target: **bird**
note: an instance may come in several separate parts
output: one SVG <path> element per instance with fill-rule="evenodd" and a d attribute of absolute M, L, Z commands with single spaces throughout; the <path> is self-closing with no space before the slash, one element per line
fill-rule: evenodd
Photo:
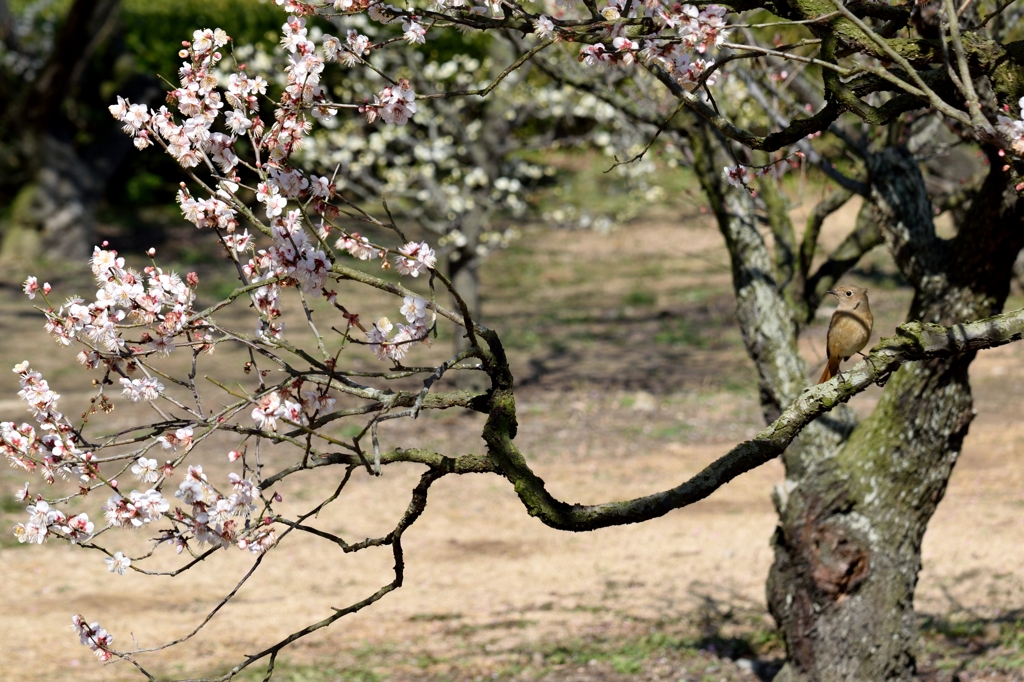
<path fill-rule="evenodd" d="M 827 337 L 827 362 L 818 384 L 823 383 L 840 373 L 839 368 L 840 362 L 844 361 L 864 348 L 871 336 L 873 325 L 873 317 L 870 308 L 866 289 L 855 285 L 840 285 L 826 292 L 837 297 L 839 305 L 831 317 Z"/>

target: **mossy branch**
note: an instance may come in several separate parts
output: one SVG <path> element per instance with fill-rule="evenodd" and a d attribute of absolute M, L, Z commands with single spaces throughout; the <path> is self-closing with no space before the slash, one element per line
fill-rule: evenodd
<path fill-rule="evenodd" d="M 833 380 L 806 390 L 770 425 L 750 440 L 741 443 L 690 479 L 671 489 L 626 501 L 590 505 L 570 504 L 556 499 L 546 490 L 543 480 L 532 471 L 512 441 L 516 422 L 514 398 L 510 387 L 494 391 L 492 410 L 483 434 L 490 458 L 512 483 L 528 511 L 549 526 L 561 530 L 582 531 L 646 521 L 701 500 L 738 476 L 769 461 L 782 453 L 805 427 L 818 417 L 874 384 L 884 384 L 890 375 L 906 363 L 995 347 L 1024 339 L 1024 308 L 975 322 L 950 326 L 913 322 L 898 326 L 895 335 L 882 339 L 871 351 L 865 360 Z"/>

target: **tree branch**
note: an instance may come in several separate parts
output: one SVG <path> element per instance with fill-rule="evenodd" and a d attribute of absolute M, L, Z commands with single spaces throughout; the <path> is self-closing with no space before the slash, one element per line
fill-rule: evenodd
<path fill-rule="evenodd" d="M 543 480 L 532 471 L 512 441 L 515 429 L 515 402 L 510 388 L 496 391 L 493 409 L 484 430 L 489 455 L 511 482 L 530 514 L 549 526 L 560 530 L 585 531 L 646 521 L 701 500 L 738 476 L 764 464 L 782 453 L 814 419 L 838 406 L 875 383 L 884 383 L 893 372 L 906 363 L 995 347 L 1024 339 L 1024 308 L 975 322 L 946 327 L 935 324 L 912 322 L 899 326 L 895 335 L 881 340 L 864 361 L 844 372 L 843 377 L 809 388 L 770 425 L 750 440 L 741 443 L 689 480 L 669 490 L 625 501 L 591 505 L 569 504 L 553 497 L 546 489 Z"/>

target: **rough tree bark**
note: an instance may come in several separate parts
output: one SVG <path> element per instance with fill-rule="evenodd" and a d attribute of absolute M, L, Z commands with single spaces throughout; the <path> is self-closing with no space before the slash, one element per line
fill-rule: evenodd
<path fill-rule="evenodd" d="M 952 358 L 907 364 L 892 377 L 876 410 L 859 426 L 848 410 L 820 420 L 785 453 L 786 482 L 774 495 L 780 521 L 773 540 L 776 555 L 767 586 L 769 606 L 785 638 L 788 661 L 777 680 L 900 680 L 914 677 L 917 632 L 912 600 L 921 563 L 921 543 L 927 524 L 943 495 L 973 414 L 968 372 L 973 352 Z M 865 251 L 879 240 L 867 219 L 874 218 L 900 270 L 916 289 L 908 319 L 949 325 L 999 313 L 1006 297 L 1015 257 L 1024 245 L 1024 226 L 1017 200 L 997 162 L 950 242 L 936 237 L 932 209 L 918 165 L 904 148 L 890 147 L 867 158 L 871 191 L 854 235 Z M 741 190 L 729 191 L 720 181 L 709 135 L 702 129 L 691 137 L 701 183 L 711 202 L 731 255 L 738 316 L 746 344 L 759 372 L 762 406 L 768 420 L 812 382 L 796 348 L 796 334 L 820 301 L 822 277 L 834 280 L 857 262 L 846 243 L 817 274 L 810 275 L 807 262 L 796 268 L 778 253 L 791 251 L 786 226 L 770 196 L 765 200 L 777 249 L 774 261 L 756 227 L 753 199 Z"/>

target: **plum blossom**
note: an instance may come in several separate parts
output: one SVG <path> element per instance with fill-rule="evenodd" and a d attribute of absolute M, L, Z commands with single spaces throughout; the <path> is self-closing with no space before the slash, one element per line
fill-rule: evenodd
<path fill-rule="evenodd" d="M 355 29 L 349 29 L 347 33 L 346 44 L 346 48 L 341 53 L 341 61 L 348 66 L 354 66 L 360 62 L 362 57 L 368 54 L 372 47 L 372 42 L 367 36 L 360 34 Z"/>
<path fill-rule="evenodd" d="M 236 135 L 245 133 L 252 125 L 252 123 L 241 110 L 234 109 L 225 115 L 225 123 L 230 130 Z"/>
<path fill-rule="evenodd" d="M 281 407 L 281 396 L 275 391 L 264 395 L 258 400 L 257 405 L 253 410 L 251 415 L 256 425 L 256 427 L 264 431 L 276 431 L 276 419 L 279 415 L 278 412 Z"/>
<path fill-rule="evenodd" d="M 703 10 L 699 10 L 695 7 L 690 5 L 683 5 L 682 12 L 685 18 L 679 28 L 679 33 L 686 46 L 702 54 L 710 47 L 719 47 L 726 39 L 728 32 L 725 28 L 725 16 L 728 11 L 724 6 L 710 5 Z"/>
<path fill-rule="evenodd" d="M 426 300 L 419 297 L 405 296 L 401 312 L 410 324 L 394 324 L 386 317 L 379 318 L 367 333 L 369 347 L 380 360 L 390 359 L 397 362 L 402 359 L 414 343 L 421 342 L 430 344 L 429 333 L 435 317 L 432 311 L 428 311 Z M 397 330 L 393 338 L 391 334 L 393 330 Z"/>
<path fill-rule="evenodd" d="M 206 504 L 216 498 L 216 492 L 209 484 L 201 466 L 189 466 L 185 479 L 179 485 L 179 489 L 174 495 L 185 503 L 191 505 Z"/>
<path fill-rule="evenodd" d="M 99 626 L 98 622 L 87 624 L 83 616 L 76 614 L 73 618 L 73 628 L 79 635 L 81 644 L 89 647 L 101 662 L 109 661 L 113 655 L 107 650 L 113 642 L 113 636 Z"/>
<path fill-rule="evenodd" d="M 241 539 L 237 542 L 237 546 L 241 549 L 247 549 L 253 554 L 263 554 L 275 545 L 277 540 L 274 529 L 261 529 L 251 538 L 245 538 Z"/>
<path fill-rule="evenodd" d="M 544 40 L 552 38 L 554 34 L 554 24 L 550 17 L 542 15 L 533 21 L 534 33 L 540 38 Z"/>
<path fill-rule="evenodd" d="M 331 198 L 335 192 L 335 188 L 328 177 L 320 176 L 313 176 L 310 185 L 310 193 L 319 198 L 326 199 Z"/>
<path fill-rule="evenodd" d="M 997 118 L 997 129 L 1001 135 L 1009 141 L 1011 149 L 1018 154 L 1024 154 L 1024 120 L 1019 119 L 1015 120 L 1005 116 L 999 115 Z M 1018 108 L 1024 110 L 1024 96 L 1018 101 Z"/>
<path fill-rule="evenodd" d="M 588 45 L 582 48 L 579 53 L 578 60 L 588 66 L 594 66 L 609 61 L 612 57 L 603 43 L 597 43 L 592 45 Z"/>
<path fill-rule="evenodd" d="M 158 480 L 160 475 L 158 463 L 156 459 L 151 459 L 143 457 L 139 457 L 137 461 L 131 468 L 131 472 L 138 477 L 141 482 L 146 483 L 154 483 Z"/>
<path fill-rule="evenodd" d="M 287 199 L 280 195 L 280 190 L 277 185 L 269 182 L 263 182 L 258 185 L 257 200 L 264 204 L 267 217 L 272 218 L 280 216 L 287 203 Z"/>
<path fill-rule="evenodd" d="M 416 277 L 421 273 L 425 273 L 436 266 L 436 255 L 426 242 L 409 242 L 398 249 L 401 255 L 395 257 L 395 265 L 400 274 Z"/>
<path fill-rule="evenodd" d="M 193 439 L 193 428 L 190 426 L 177 429 L 174 433 L 168 432 L 157 439 L 163 449 L 176 451 L 178 446 L 182 446 L 187 450 L 191 447 Z"/>
<path fill-rule="evenodd" d="M 126 557 L 122 552 L 118 551 L 111 557 L 106 557 L 104 560 L 107 565 L 109 572 L 115 572 L 120 575 L 124 575 L 132 563 L 130 558 Z"/>
<path fill-rule="evenodd" d="M 634 60 L 633 52 L 639 49 L 639 44 L 623 36 L 619 36 L 613 39 L 613 47 L 619 52 L 624 54 L 622 58 L 622 63 L 628 65 L 632 64 Z"/>
<path fill-rule="evenodd" d="M 425 44 L 426 29 L 413 18 L 402 23 L 403 32 L 403 36 L 408 43 L 413 44 Z"/>
<path fill-rule="evenodd" d="M 49 534 L 51 526 L 60 526 L 66 522 L 66 516 L 58 510 L 52 509 L 47 502 L 40 500 L 35 504 L 25 507 L 30 519 L 24 524 L 19 523 L 14 528 L 14 533 L 20 543 L 42 544 Z"/>
<path fill-rule="evenodd" d="M 368 103 L 360 107 L 360 111 L 366 115 L 368 122 L 373 122 L 378 116 L 388 123 L 396 125 L 405 125 L 417 111 L 417 106 L 415 102 L 415 93 L 406 79 L 400 79 L 397 85 L 390 87 L 386 87 L 375 97 L 375 101 L 371 104 Z"/>
<path fill-rule="evenodd" d="M 358 233 L 353 233 L 350 235 L 344 235 L 336 241 L 335 248 L 346 250 L 352 256 L 361 260 L 368 260 L 377 255 L 378 250 L 370 244 L 367 238 L 362 236 Z"/>
<path fill-rule="evenodd" d="M 138 527 L 155 521 L 159 521 L 163 514 L 169 510 L 170 504 L 158 490 L 150 489 L 143 493 L 134 490 L 129 494 L 130 506 L 134 507 L 137 515 L 130 520 L 134 526 Z"/>
<path fill-rule="evenodd" d="M 224 239 L 225 245 L 239 253 L 243 252 L 253 244 L 252 235 L 246 230 L 241 234 L 232 234 L 224 235 Z"/>
<path fill-rule="evenodd" d="M 123 396 L 133 402 L 152 401 L 157 399 L 164 390 L 164 386 L 155 378 L 150 378 L 130 380 L 122 377 L 119 381 L 123 387 Z"/>
<path fill-rule="evenodd" d="M 27 403 L 34 417 L 42 423 L 49 423 L 53 424 L 62 420 L 63 416 L 57 409 L 57 403 L 61 396 L 50 389 L 47 382 L 40 373 L 31 369 L 27 360 L 15 366 L 13 371 L 19 374 L 21 389 L 17 395 Z"/>
<path fill-rule="evenodd" d="M 94 524 L 89 519 L 87 514 L 82 513 L 68 519 L 65 525 L 60 525 L 60 530 L 72 544 L 76 544 L 80 541 L 88 538 L 92 533 L 94 529 Z"/>

